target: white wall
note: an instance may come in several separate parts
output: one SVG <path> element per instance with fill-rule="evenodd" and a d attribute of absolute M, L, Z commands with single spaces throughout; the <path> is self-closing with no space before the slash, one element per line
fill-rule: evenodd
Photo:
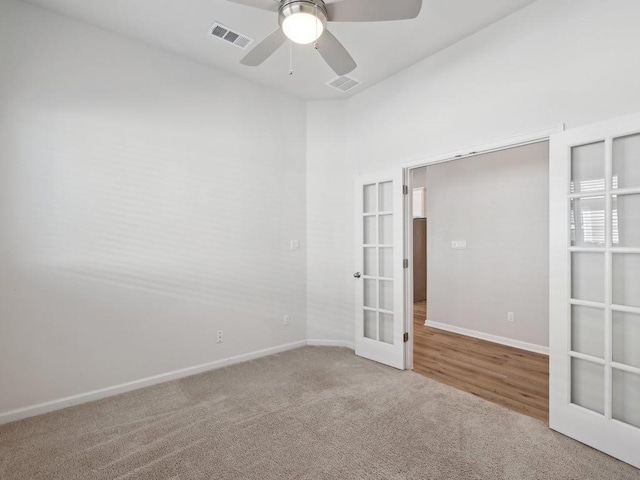
<path fill-rule="evenodd" d="M 541 0 L 348 100 L 343 114 L 345 149 L 341 155 L 319 153 L 307 159 L 309 172 L 328 162 L 341 170 L 322 173 L 309 179 L 309 189 L 337 178 L 404 165 L 417 159 L 556 126 L 565 122 L 569 128 L 640 110 L 637 88 L 640 83 L 640 63 L 636 61 L 640 36 L 637 20 L 640 15 L 640 3 L 636 0 Z M 353 340 L 353 284 L 345 282 L 344 262 L 354 265 L 353 244 L 352 182 L 343 180 L 331 186 L 331 203 L 326 203 L 323 218 L 330 218 L 336 226 L 329 235 L 321 230 L 309 231 L 308 243 L 315 248 L 309 254 L 308 277 L 314 279 L 308 290 L 308 298 L 323 298 L 324 303 L 336 306 L 321 317 L 309 314 L 309 330 L 322 329 L 346 321 L 345 339 Z M 314 103 L 309 108 L 310 123 L 321 129 L 314 136 L 324 142 L 332 127 L 322 128 L 322 104 Z M 322 199 L 309 198 L 309 211 L 319 208 Z M 341 263 L 321 264 L 322 259 L 340 258 Z M 317 144 L 309 137 L 308 151 L 315 151 Z M 342 285 L 346 290 L 336 291 L 335 285 Z"/>
<path fill-rule="evenodd" d="M 427 167 L 427 184 L 429 232 L 427 246 L 429 262 L 427 274 L 428 320 L 548 348 L 549 322 L 549 184 L 549 143 L 543 142 L 439 164 Z M 467 249 L 452 250 L 451 241 L 466 241 Z M 515 313 L 515 322 L 507 321 L 507 312 Z"/>
<path fill-rule="evenodd" d="M 345 138 L 343 134 L 346 126 L 344 122 L 344 102 L 310 102 L 307 111 L 307 145 L 311 146 L 307 151 L 307 236 L 316 240 L 308 243 L 307 266 L 315 272 L 307 277 L 307 314 L 308 324 L 307 335 L 310 340 L 352 341 L 353 297 L 351 286 L 354 281 L 351 252 L 344 248 L 344 237 L 352 235 L 353 227 L 350 217 L 344 213 L 353 209 L 353 179 L 356 173 L 344 164 Z M 325 281 L 329 277 L 333 278 L 332 282 Z"/>
<path fill-rule="evenodd" d="M 191 366 L 306 339 L 305 103 L 212 69 L 19 2 L 0 1 L 0 413 Z M 289 252 L 290 239 L 301 239 L 302 251 Z M 216 331 L 225 330 L 224 344 L 216 345 Z M 283 327 L 282 314 L 291 314 L 291 326 Z"/>
<path fill-rule="evenodd" d="M 640 3 L 635 0 L 542 0 L 345 102 L 303 103 L 228 75 L 11 0 L 0 0 L 0 401 L 0 412 L 307 338 L 351 342 L 354 335 L 353 178 L 357 173 L 404 165 L 416 159 L 565 123 L 571 127 L 640 110 L 640 65 L 635 60 L 640 39 Z M 288 252 L 289 239 L 301 239 L 303 251 Z M 215 331 L 225 329 L 225 344 L 215 345 Z M 293 315 L 291 328 L 281 327 L 284 312 Z"/>

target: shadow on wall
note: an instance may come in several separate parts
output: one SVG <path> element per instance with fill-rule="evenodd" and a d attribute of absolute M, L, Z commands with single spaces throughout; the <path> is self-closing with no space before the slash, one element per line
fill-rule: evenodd
<path fill-rule="evenodd" d="M 67 112 L 39 121 L 38 142 L 27 142 L 17 127 L 15 137 L 33 161 L 9 167 L 14 178 L 19 178 L 22 185 L 39 187 L 28 200 L 23 233 L 19 233 L 18 257 L 42 267 L 84 278 L 108 282 L 115 285 L 228 306 L 236 310 L 245 306 L 270 305 L 286 291 L 295 291 L 301 272 L 293 265 L 280 215 L 264 212 L 280 212 L 283 199 L 273 193 L 274 189 L 282 191 L 293 178 L 274 174 L 275 168 L 253 167 L 251 178 L 247 178 L 247 166 L 231 160 L 233 152 L 221 151 L 214 132 L 210 137 L 211 158 L 203 160 L 202 148 L 197 152 L 189 151 L 189 137 L 165 141 L 149 127 L 141 127 L 139 132 L 131 129 L 131 115 L 127 117 L 128 128 L 119 127 L 117 121 L 91 120 L 97 124 L 85 127 L 82 137 L 77 134 L 78 115 Z M 261 213 L 248 216 L 252 210 Z M 224 161 L 225 169 L 217 168 Z"/>

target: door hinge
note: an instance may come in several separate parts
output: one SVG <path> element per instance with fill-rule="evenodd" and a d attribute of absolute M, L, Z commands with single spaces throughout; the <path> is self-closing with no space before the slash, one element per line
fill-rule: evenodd
<path fill-rule="evenodd" d="M 409 333 L 407 332 L 405 332 L 403 336 L 403 341 L 404 343 L 408 342 L 409 338 Z"/>
<path fill-rule="evenodd" d="M 408 185 L 403 185 L 403 193 L 404 195 L 408 195 Z"/>
<path fill-rule="evenodd" d="M 407 269 L 409 266 L 409 261 L 408 259 L 404 259 L 403 262 L 403 268 Z"/>

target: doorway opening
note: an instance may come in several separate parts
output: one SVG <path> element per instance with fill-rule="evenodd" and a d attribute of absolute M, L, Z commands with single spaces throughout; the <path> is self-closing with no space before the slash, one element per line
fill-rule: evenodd
<path fill-rule="evenodd" d="M 548 350 L 549 220 L 548 201 L 549 141 L 539 141 L 479 154 L 474 154 L 408 169 L 411 216 L 408 227 L 410 273 L 412 324 L 412 366 L 416 372 L 546 422 L 548 418 Z"/>

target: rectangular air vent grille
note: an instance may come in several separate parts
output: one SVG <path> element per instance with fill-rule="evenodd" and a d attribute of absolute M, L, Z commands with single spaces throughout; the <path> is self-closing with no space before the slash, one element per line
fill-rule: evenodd
<path fill-rule="evenodd" d="M 361 85 L 362 82 L 348 76 L 341 76 L 334 79 L 326 84 L 331 87 L 336 89 L 344 93 L 345 93 Z"/>
<path fill-rule="evenodd" d="M 221 24 L 216 22 L 212 27 L 209 32 L 211 35 L 243 49 L 247 49 L 254 41 L 253 39 L 247 36 L 232 30 L 225 26 Z"/>

